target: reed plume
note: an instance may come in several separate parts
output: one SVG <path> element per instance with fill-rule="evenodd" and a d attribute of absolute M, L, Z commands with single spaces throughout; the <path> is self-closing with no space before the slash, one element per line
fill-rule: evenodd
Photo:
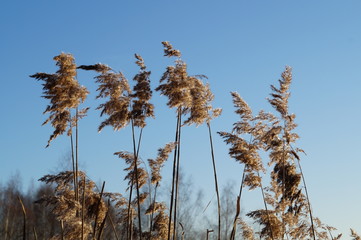
<path fill-rule="evenodd" d="M 152 96 L 152 92 L 150 86 L 150 81 L 149 77 L 151 73 L 150 71 L 146 71 L 146 67 L 143 58 L 139 55 L 135 54 L 135 58 L 137 59 L 136 64 L 139 66 L 140 70 L 138 74 L 137 73 L 133 79 L 137 83 L 133 88 L 133 94 L 131 94 L 132 100 L 131 118 L 132 118 L 134 122 L 134 126 L 142 128 L 146 127 L 146 118 L 150 117 L 154 118 L 154 105 L 149 102 Z"/>
<path fill-rule="evenodd" d="M 74 181 L 73 172 L 69 171 L 65 171 L 55 175 L 46 175 L 39 180 L 47 184 L 55 184 L 54 194 L 52 195 L 44 196 L 35 202 L 37 203 L 52 207 L 52 212 L 60 222 L 62 222 L 64 227 L 62 235 L 63 233 L 65 239 L 79 239 L 79 236 L 84 236 L 84 239 L 88 239 L 88 237 L 92 237 L 93 227 L 99 228 L 104 218 L 107 211 L 107 207 L 105 203 L 101 198 L 98 192 L 96 192 L 96 186 L 94 182 L 87 178 L 85 174 L 81 171 L 78 172 L 79 176 L 79 182 L 77 185 L 81 194 L 83 197 L 83 201 L 82 205 L 79 201 L 74 200 L 75 192 L 72 181 Z M 62 239 L 61 233 L 52 237 L 52 239 Z M 83 215 L 79 215 L 78 212 L 83 212 Z"/>
<path fill-rule="evenodd" d="M 77 108 L 80 104 L 84 102 L 88 93 L 87 89 L 83 85 L 82 87 L 76 79 L 76 66 L 74 58 L 71 54 L 62 53 L 54 58 L 59 69 L 55 74 L 39 73 L 30 76 L 30 77 L 43 81 L 43 98 L 50 100 L 50 105 L 48 105 L 43 113 L 49 113 L 50 116 L 44 121 L 43 125 L 44 125 L 50 122 L 54 129 L 53 133 L 48 140 L 47 148 L 49 146 L 52 140 L 66 132 L 70 136 L 72 132 L 72 126 L 70 123 L 71 119 L 71 110 Z"/>
<path fill-rule="evenodd" d="M 234 106 L 236 109 L 235 113 L 240 116 L 240 120 L 233 124 L 232 132 L 217 132 L 224 140 L 227 144 L 231 145 L 229 151 L 229 155 L 239 163 L 244 165 L 244 167 L 239 194 L 237 200 L 237 211 L 234 220 L 231 235 L 231 239 L 235 239 L 237 222 L 239 218 L 240 205 L 243 187 L 245 186 L 252 190 L 261 187 L 262 197 L 264 200 L 266 212 L 268 213 L 260 175 L 259 172 L 264 172 L 265 170 L 259 153 L 263 148 L 262 137 L 269 127 L 268 120 L 273 119 L 273 115 L 262 111 L 261 110 L 257 116 L 253 116 L 252 110 L 246 102 L 241 98 L 239 94 L 235 92 L 231 92 Z M 271 217 L 266 214 L 267 218 L 270 223 Z M 269 231 L 272 237 L 272 227 Z"/>
<path fill-rule="evenodd" d="M 350 235 L 352 238 L 352 240 L 361 240 L 361 236 L 356 233 L 357 232 L 352 229 L 350 229 L 351 233 L 351 235 Z"/>
<path fill-rule="evenodd" d="M 48 105 L 43 113 L 49 113 L 50 115 L 43 124 L 44 125 L 50 122 L 55 129 L 48 141 L 47 147 L 49 146 L 52 140 L 66 132 L 69 137 L 70 135 L 71 145 L 72 164 L 74 176 L 75 199 L 78 200 L 77 182 L 78 174 L 78 120 L 85 116 L 89 108 L 86 108 L 79 110 L 78 106 L 85 101 L 88 94 L 89 93 L 85 87 L 80 85 L 76 78 L 77 73 L 76 70 L 76 66 L 74 58 L 71 54 L 62 53 L 52 59 L 56 60 L 56 64 L 59 68 L 55 74 L 39 73 L 29 76 L 31 77 L 43 81 L 43 97 L 50 100 L 50 105 Z M 76 133 L 75 154 L 74 152 L 73 135 L 72 131 L 73 127 L 76 127 Z M 75 110 L 75 114 L 71 114 L 71 110 Z"/>
<path fill-rule="evenodd" d="M 189 76 L 187 70 L 187 65 L 181 58 L 181 53 L 179 50 L 175 50 L 169 42 L 166 41 L 162 43 L 164 47 L 164 56 L 177 58 L 174 66 L 168 66 L 160 81 L 160 85 L 156 89 L 156 91 L 160 91 L 162 95 L 164 95 L 168 97 L 167 105 L 171 108 L 177 108 L 177 121 L 175 141 L 177 145 L 175 149 L 173 167 L 172 188 L 169 218 L 169 229 L 171 228 L 170 223 L 172 219 L 172 215 L 174 211 L 173 229 L 174 229 L 173 239 L 177 238 L 176 225 L 177 227 L 177 210 L 178 190 L 180 158 L 181 134 L 181 127 L 184 125 L 200 125 L 207 121 L 209 129 L 209 133 L 211 132 L 209 123 L 212 118 L 216 117 L 221 113 L 221 109 L 213 109 L 210 103 L 214 97 L 209 88 L 209 85 L 205 85 L 202 81 L 202 79 L 207 77 L 203 75 Z M 214 170 L 215 172 L 215 166 L 213 150 L 213 145 L 212 148 L 212 155 Z M 188 118 L 182 123 L 181 117 L 185 116 L 189 114 Z M 218 188 L 216 185 L 218 204 L 220 204 L 219 199 Z M 167 239 L 170 240 L 170 234 Z M 212 143 L 211 134 L 210 139 Z"/>
<path fill-rule="evenodd" d="M 152 236 L 153 226 L 153 220 L 154 214 L 160 210 L 164 211 L 166 209 L 164 208 L 159 209 L 160 206 L 163 206 L 163 204 L 156 202 L 157 189 L 159 185 L 162 178 L 161 174 L 160 173 L 161 169 L 164 165 L 165 161 L 168 159 L 169 155 L 174 149 L 176 147 L 176 143 L 167 143 L 164 148 L 162 148 L 158 149 L 158 155 L 156 159 L 155 160 L 151 159 L 148 159 L 148 163 L 151 169 L 151 182 L 154 186 L 154 197 L 146 213 L 151 215 L 150 218 L 150 233 Z"/>
<path fill-rule="evenodd" d="M 245 239 L 250 240 L 256 240 L 256 239 L 253 229 L 244 221 L 240 219 L 238 220 L 240 221 L 238 221 L 241 226 L 242 233 L 242 237 Z"/>
<path fill-rule="evenodd" d="M 117 73 L 113 72 L 111 68 L 103 64 L 87 65 L 83 65 L 78 68 L 86 70 L 93 70 L 98 72 L 101 74 L 96 77 L 96 82 L 99 83 L 99 94 L 96 98 L 109 98 L 109 100 L 98 107 L 101 111 L 101 116 L 104 114 L 108 115 L 109 117 L 101 123 L 98 129 L 100 131 L 106 126 L 112 126 L 114 130 L 120 130 L 130 123 L 132 128 L 133 151 L 134 157 L 133 161 L 138 162 L 138 155 L 142 130 L 146 125 L 146 118 L 150 117 L 154 117 L 154 106 L 149 101 L 151 98 L 152 94 L 149 77 L 151 72 L 146 70 L 146 67 L 143 58 L 139 55 L 135 54 L 136 62 L 140 69 L 139 73 L 132 79 L 136 82 L 132 92 L 130 87 L 128 81 L 121 72 Z M 133 183 L 137 184 L 136 185 L 138 208 L 139 231 L 142 232 L 140 218 L 140 204 L 139 181 L 135 180 L 131 181 L 129 203 L 130 204 L 132 196 Z M 134 131 L 134 127 L 141 127 L 138 146 L 136 147 Z M 137 169 L 138 163 L 131 165 L 135 168 L 128 173 L 135 175 L 135 179 L 138 179 L 139 174 Z M 131 219 L 129 215 L 127 219 Z"/>

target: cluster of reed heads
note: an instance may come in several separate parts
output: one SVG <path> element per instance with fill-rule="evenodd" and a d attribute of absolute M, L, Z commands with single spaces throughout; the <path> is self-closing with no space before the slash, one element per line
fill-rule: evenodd
<path fill-rule="evenodd" d="M 103 228 L 108 224 L 113 228 L 113 239 L 184 239 L 187 231 L 179 222 L 177 216 L 179 204 L 178 199 L 179 183 L 181 136 L 182 128 L 186 126 L 206 124 L 208 128 L 215 189 L 217 197 L 218 228 L 215 234 L 218 240 L 224 239 L 221 235 L 221 207 L 211 126 L 211 120 L 221 114 L 221 109 L 212 107 L 213 95 L 208 84 L 202 81 L 208 77 L 201 75 L 188 75 L 187 65 L 181 58 L 181 52 L 173 48 L 169 42 L 162 42 L 164 49 L 164 56 L 174 58 L 174 65 L 168 66 L 155 90 L 168 98 L 167 107 L 175 109 L 175 117 L 176 127 L 174 140 L 158 150 L 158 156 L 154 159 L 148 159 L 149 173 L 141 163 L 139 155 L 143 131 L 149 117 L 154 118 L 154 105 L 150 102 L 152 95 L 150 80 L 151 73 L 147 68 L 142 57 L 135 54 L 136 61 L 139 71 L 133 78 L 135 83 L 132 89 L 125 75 L 104 64 L 84 65 L 76 66 L 73 55 L 62 53 L 54 58 L 59 69 L 55 74 L 37 73 L 30 77 L 43 81 L 43 97 L 50 101 L 44 112 L 50 115 L 43 124 L 50 123 L 55 128 L 49 139 L 47 148 L 55 138 L 65 133 L 69 136 L 72 162 L 72 170 L 61 172 L 55 175 L 47 175 L 39 180 L 56 186 L 53 195 L 43 197 L 36 201 L 52 207 L 52 211 L 61 225 L 61 231 L 51 239 L 102 239 Z M 239 236 L 245 239 L 341 239 L 341 234 L 333 238 L 332 234 L 333 228 L 324 224 L 313 216 L 305 181 L 300 162 L 300 154 L 305 152 L 296 146 L 296 141 L 299 137 L 295 132 L 295 115 L 289 112 L 288 103 L 292 78 L 291 68 L 287 66 L 279 81 L 279 86 L 271 86 L 272 92 L 268 101 L 275 110 L 275 114 L 262 111 L 254 115 L 250 107 L 236 92 L 232 92 L 233 103 L 240 120 L 234 123 L 232 132 L 217 132 L 229 146 L 229 155 L 244 167 L 239 194 L 235 199 L 235 214 L 230 236 L 231 240 Z M 96 98 L 105 100 L 96 109 L 100 110 L 100 116 L 107 116 L 98 127 L 99 132 L 108 125 L 116 131 L 131 126 L 133 147 L 132 151 L 120 151 L 113 154 L 126 161 L 124 181 L 128 183 L 127 194 L 104 192 L 105 182 L 100 190 L 78 167 L 78 130 L 79 120 L 85 116 L 89 108 L 79 108 L 89 93 L 85 87 L 80 85 L 77 79 L 78 69 L 96 72 L 95 79 L 98 86 Z M 260 226 L 260 231 L 255 231 L 244 218 L 240 216 L 242 188 L 260 189 L 265 208 L 248 212 L 246 215 Z M 162 180 L 162 169 L 173 151 L 171 195 L 169 204 L 157 200 L 157 192 Z M 270 173 L 270 184 L 265 187 L 261 177 Z M 109 218 L 110 211 L 115 211 L 117 220 Z M 266 152 L 269 160 L 262 159 Z M 354 231 L 354 239 L 360 239 Z M 269 171 L 265 166 L 267 162 Z"/>

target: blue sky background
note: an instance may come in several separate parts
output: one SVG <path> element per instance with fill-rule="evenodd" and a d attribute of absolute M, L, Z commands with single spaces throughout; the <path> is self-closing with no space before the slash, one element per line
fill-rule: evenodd
<path fill-rule="evenodd" d="M 348 239 L 350 226 L 361 234 L 361 173 L 361 162 L 359 150 L 361 146 L 361 115 L 360 111 L 361 95 L 361 1 L 351 0 L 287 1 L 283 0 L 261 1 L 228 0 L 224 1 L 197 0 L 169 1 L 162 0 L 146 1 L 15 1 L 4 1 L 0 10 L 1 87 L 0 92 L 1 123 L 0 154 L 0 182 L 4 182 L 18 171 L 24 184 L 56 170 L 69 153 L 69 139 L 63 136 L 56 139 L 48 149 L 44 148 L 52 131 L 50 126 L 40 126 L 47 116 L 41 115 L 48 102 L 41 97 L 41 84 L 28 76 L 37 72 L 56 72 L 55 63 L 52 58 L 62 52 L 72 53 L 79 65 L 101 62 L 121 71 L 131 80 L 138 70 L 134 62 L 133 53 L 141 54 L 151 72 L 152 87 L 156 87 L 166 66 L 173 63 L 164 57 L 161 41 L 170 41 L 174 47 L 181 50 L 190 74 L 206 74 L 215 96 L 214 107 L 223 107 L 223 115 L 212 123 L 215 138 L 217 166 L 221 186 L 232 180 L 238 186 L 243 168 L 227 156 L 228 148 L 214 132 L 219 131 L 229 131 L 236 119 L 229 91 L 237 91 L 256 112 L 261 109 L 270 110 L 266 98 L 270 91 L 269 84 L 275 84 L 286 65 L 292 66 L 294 78 L 291 90 L 290 110 L 296 114 L 297 131 L 301 137 L 297 144 L 308 152 L 302 163 L 315 215 L 328 224 L 334 226 L 344 233 L 344 239 Z M 124 174 L 122 161 L 113 157 L 113 152 L 132 149 L 130 128 L 115 133 L 108 127 L 98 134 L 97 127 L 101 120 L 94 109 L 100 102 L 94 100 L 96 87 L 92 74 L 79 72 L 78 80 L 92 92 L 84 105 L 93 107 L 87 118 L 80 122 L 80 159 L 82 168 L 96 181 L 105 180 L 109 191 L 123 191 L 126 185 L 122 181 Z M 214 194 L 211 162 L 206 127 L 185 127 L 182 137 L 182 168 L 186 174 L 192 177 L 195 187 L 204 189 L 207 202 Z M 157 148 L 174 139 L 175 117 L 174 111 L 166 107 L 166 98 L 154 93 L 156 120 L 150 120 L 144 134 L 141 156 L 144 160 L 155 157 Z M 245 211 L 262 207 L 261 194 L 256 192 L 244 194 L 243 205 Z M 170 179 L 170 161 L 164 169 L 165 181 Z"/>

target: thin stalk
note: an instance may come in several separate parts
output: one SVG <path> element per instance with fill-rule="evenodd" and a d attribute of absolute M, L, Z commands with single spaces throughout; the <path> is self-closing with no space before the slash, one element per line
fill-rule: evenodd
<path fill-rule="evenodd" d="M 286 191 L 286 187 L 285 178 L 286 180 L 285 173 L 285 144 L 283 140 L 283 151 L 282 162 L 283 174 L 282 178 L 283 184 L 282 188 L 283 194 L 282 192 L 284 201 L 286 200 L 286 196 L 285 195 Z M 284 240 L 284 238 L 285 233 L 287 237 L 286 230 L 286 228 L 284 218 L 284 209 L 282 212 L 282 227 L 283 233 L 282 237 Z"/>
<path fill-rule="evenodd" d="M 78 200 L 77 192 L 78 194 L 77 188 L 76 171 L 75 165 L 74 148 L 73 138 L 73 134 L 71 133 L 70 137 L 71 145 L 71 155 L 72 163 L 73 177 L 74 187 L 74 191 L 75 201 L 79 201 Z M 70 120 L 70 128 L 72 128 L 71 119 Z"/>
<path fill-rule="evenodd" d="M 240 186 L 240 190 L 239 194 L 237 198 L 237 205 L 236 214 L 234 219 L 233 226 L 231 234 L 230 240 L 234 240 L 235 238 L 237 222 L 238 217 L 240 213 L 241 205 L 241 199 L 243 187 L 244 180 L 245 178 L 245 174 L 246 166 L 245 166 L 243 171 L 241 184 Z"/>
<path fill-rule="evenodd" d="M 108 218 L 110 222 L 115 236 L 116 240 L 119 240 L 119 238 L 116 231 L 114 223 L 110 215 L 107 215 Z M 109 200 L 108 202 L 108 206 L 110 206 Z"/>
<path fill-rule="evenodd" d="M 99 232 L 97 240 L 101 240 L 101 238 L 105 225 L 106 220 L 109 210 L 108 208 L 108 211 L 107 211 L 105 216 L 100 226 Z M 95 240 L 95 235 L 94 238 Z"/>
<path fill-rule="evenodd" d="M 34 225 L 33 227 L 33 232 L 34 240 L 37 240 L 38 239 L 37 234 L 35 227 Z"/>
<path fill-rule="evenodd" d="M 133 181 L 131 181 L 129 197 L 128 202 L 128 210 L 127 214 L 128 218 L 127 227 L 127 239 L 132 240 L 132 236 L 130 228 L 132 228 L 131 224 L 130 223 L 130 209 L 132 197 L 133 187 Z M 139 134 L 139 138 L 137 148 L 137 156 L 139 155 L 140 145 L 142 137 L 143 129 L 142 127 Z M 134 178 L 134 176 L 131 177 Z"/>
<path fill-rule="evenodd" d="M 181 226 L 182 232 L 181 236 L 181 240 L 184 240 L 184 234 L 185 236 L 184 227 L 183 225 L 180 221 L 179 224 Z"/>
<path fill-rule="evenodd" d="M 18 198 L 18 199 L 20 203 L 22 208 L 23 218 L 23 240 L 26 240 L 26 220 L 27 216 L 26 212 L 25 207 L 19 195 Z"/>
<path fill-rule="evenodd" d="M 141 141 L 142 137 L 143 129 L 142 127 L 140 130 L 138 141 L 137 148 L 137 156 L 139 156 L 139 153 Z"/>
<path fill-rule="evenodd" d="M 133 187 L 133 181 L 131 181 L 130 191 L 129 195 L 128 204 L 128 220 L 127 225 L 128 223 L 127 230 L 127 239 L 132 240 L 131 229 L 132 225 L 131 227 L 131 203 Z"/>
<path fill-rule="evenodd" d="M 132 227 L 130 213 L 131 207 L 130 209 L 131 204 L 133 188 L 133 181 L 131 181 L 129 197 L 128 204 L 128 210 L 127 217 L 128 215 L 127 230 L 127 239 L 132 240 Z M 137 156 L 139 155 L 140 145 L 142 136 L 143 128 L 141 128 L 139 136 L 138 144 L 137 149 Z M 131 177 L 134 178 L 134 176 Z"/>
<path fill-rule="evenodd" d="M 61 229 L 61 240 L 65 240 L 64 235 L 64 224 L 63 220 L 60 221 Z"/>
<path fill-rule="evenodd" d="M 180 124 L 178 126 L 178 137 L 177 146 L 178 144 L 177 151 L 177 165 L 176 169 L 175 190 L 174 210 L 174 214 L 173 231 L 174 231 L 173 236 L 173 240 L 175 240 L 177 237 L 177 205 L 178 201 L 179 185 L 179 177 L 180 159 L 180 153 L 181 135 L 181 115 L 179 116 L 179 120 Z"/>
<path fill-rule="evenodd" d="M 331 240 L 334 240 L 333 236 L 329 228 L 327 226 L 326 228 L 331 238 Z"/>
<path fill-rule="evenodd" d="M 304 176 L 301 165 L 299 160 L 297 158 L 298 165 L 300 169 L 300 174 L 301 172 L 302 179 L 305 189 L 306 196 L 309 210 L 311 225 L 313 235 L 313 239 L 316 240 L 313 219 L 312 213 L 311 206 L 308 193 L 306 184 Z"/>
<path fill-rule="evenodd" d="M 76 182 L 78 182 L 78 106 L 76 109 L 76 127 L 75 125 L 76 129 L 75 150 L 75 158 L 76 162 L 75 164 L 76 169 L 75 167 L 76 172 L 75 170 L 76 176 Z M 79 192 L 78 185 L 76 191 L 77 198 L 79 201 Z"/>
<path fill-rule="evenodd" d="M 134 154 L 134 168 L 136 184 L 137 198 L 138 216 L 139 237 L 140 240 L 142 239 L 142 234 L 141 221 L 141 217 L 140 200 L 139 188 L 138 175 L 138 167 L 137 169 L 138 162 L 138 158 L 136 148 L 135 137 L 134 128 L 134 124 L 133 119 L 131 119 L 132 133 L 133 144 Z"/>
<path fill-rule="evenodd" d="M 81 239 L 84 240 L 84 213 L 85 197 L 85 177 L 84 175 L 83 185 L 84 183 L 83 188 L 82 198 L 81 211 Z"/>
<path fill-rule="evenodd" d="M 131 216 L 130 221 L 130 234 L 132 240 L 133 237 L 133 233 L 134 229 L 133 222 L 133 211 L 131 211 L 131 215 L 130 218 Z"/>
<path fill-rule="evenodd" d="M 173 206 L 174 194 L 174 190 L 176 171 L 177 153 L 178 144 L 177 144 L 176 144 L 174 152 L 173 170 L 172 179 L 172 183 L 171 196 L 169 214 L 168 231 L 168 235 L 167 239 L 170 240 L 171 234 L 171 226 L 172 218 Z M 178 112 L 177 121 L 176 131 L 175 142 L 177 143 L 178 141 L 178 133 L 180 122 L 180 117 L 181 113 L 180 108 L 178 108 Z"/>
<path fill-rule="evenodd" d="M 234 240 L 235 238 L 236 230 L 237 220 L 240 213 L 240 197 L 238 196 L 237 195 L 236 211 L 235 219 L 234 220 L 232 229 L 230 237 L 230 240 Z"/>
<path fill-rule="evenodd" d="M 274 240 L 274 237 L 271 223 L 269 214 L 266 201 L 265 198 L 263 187 L 261 182 L 260 185 L 262 195 L 265 208 L 265 209 L 267 213 L 268 222 L 270 227 L 271 236 L 272 240 Z M 257 172 L 258 176 L 259 177 L 260 177 L 259 172 Z"/>
<path fill-rule="evenodd" d="M 214 154 L 213 142 L 211 130 L 211 126 L 209 122 L 207 122 L 208 129 L 209 133 L 209 137 L 210 143 L 212 160 L 214 176 L 215 186 L 215 188 L 217 196 L 218 217 L 218 240 L 222 239 L 221 238 L 221 209 L 219 192 L 218 187 L 218 183 L 217 176 L 215 159 Z"/>
<path fill-rule="evenodd" d="M 93 239 L 95 239 L 97 226 L 99 211 L 99 207 L 101 203 L 102 197 L 104 190 L 105 185 L 105 181 L 103 181 L 103 183 L 101 191 L 99 196 L 99 200 L 97 204 L 96 214 L 94 224 L 93 235 Z"/>
<path fill-rule="evenodd" d="M 152 232 L 153 228 L 153 223 L 154 209 L 154 205 L 156 200 L 157 188 L 159 184 L 158 183 L 157 181 L 154 192 L 154 194 L 153 207 L 151 215 L 150 224 L 150 233 Z"/>

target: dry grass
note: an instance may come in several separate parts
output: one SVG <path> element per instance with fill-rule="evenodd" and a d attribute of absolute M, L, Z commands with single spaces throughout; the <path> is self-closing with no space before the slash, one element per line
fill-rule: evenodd
<path fill-rule="evenodd" d="M 83 65 L 76 67 L 74 59 L 71 55 L 62 53 L 54 58 L 60 68 L 55 74 L 39 73 L 30 76 L 43 81 L 44 97 L 50 101 L 44 113 L 51 114 L 44 124 L 50 122 L 55 129 L 50 138 L 48 144 L 57 137 L 65 132 L 72 137 L 72 127 L 77 126 L 79 119 L 85 115 L 87 109 L 78 110 L 79 104 L 83 103 L 88 93 L 85 87 L 81 86 L 75 78 L 77 69 L 96 71 L 99 75 L 95 77 L 98 87 L 98 98 L 106 100 L 96 108 L 108 117 L 98 126 L 99 133 L 107 125 L 117 131 L 131 124 L 133 152 L 121 151 L 113 153 L 126 162 L 124 181 L 128 182 L 128 197 L 119 193 L 104 193 L 104 184 L 101 192 L 85 174 L 77 169 L 78 157 L 73 170 L 45 176 L 39 181 L 55 185 L 54 194 L 42 197 L 38 202 L 52 207 L 52 212 L 62 225 L 62 231 L 54 235 L 52 239 L 101 239 L 106 226 L 110 225 L 115 239 L 183 239 L 187 231 L 177 218 L 178 204 L 181 137 L 182 127 L 186 126 L 207 124 L 210 144 L 218 212 L 217 231 L 217 240 L 223 239 L 221 233 L 221 207 L 211 126 L 211 120 L 220 115 L 221 109 L 214 109 L 211 104 L 214 98 L 209 86 L 202 81 L 208 78 L 203 75 L 188 75 L 187 65 L 181 58 L 181 52 L 177 50 L 168 42 L 163 42 L 164 56 L 175 58 L 174 65 L 167 67 L 160 80 L 160 84 L 155 90 L 168 98 L 167 107 L 176 109 L 176 118 L 175 141 L 167 144 L 158 150 L 158 156 L 141 165 L 139 158 L 139 152 L 143 130 L 149 117 L 154 118 L 154 106 L 150 103 L 152 95 L 150 84 L 150 74 L 142 57 L 136 54 L 135 56 L 139 71 L 133 78 L 135 83 L 133 89 L 122 72 L 116 72 L 105 64 Z M 296 142 L 299 137 L 296 131 L 295 115 L 289 112 L 290 87 L 292 82 L 292 72 L 290 67 L 286 67 L 277 86 L 272 85 L 269 103 L 274 109 L 273 114 L 260 111 L 257 115 L 236 91 L 231 93 L 239 120 L 233 126 L 231 132 L 217 132 L 229 146 L 229 155 L 245 168 L 237 201 L 234 205 L 235 215 L 230 240 L 240 236 L 247 239 L 341 239 L 341 234 L 333 238 L 332 233 L 335 229 L 324 224 L 312 215 L 310 202 L 300 162 L 300 154 L 304 151 L 296 146 Z M 261 190 L 264 208 L 249 211 L 246 216 L 260 225 L 259 231 L 255 230 L 240 216 L 242 189 Z M 163 174 L 161 170 L 172 152 L 174 153 L 170 204 L 157 201 L 157 190 L 160 185 Z M 263 176 L 270 173 L 270 182 L 265 184 Z M 352 239 L 360 239 L 356 232 L 351 230 Z M 135 127 L 139 128 L 139 137 L 135 137 Z M 134 188 L 137 194 L 136 199 L 131 195 Z M 116 217 L 110 217 L 113 210 Z M 267 153 L 268 158 L 260 157 Z M 150 167 L 149 173 L 145 165 Z"/>

